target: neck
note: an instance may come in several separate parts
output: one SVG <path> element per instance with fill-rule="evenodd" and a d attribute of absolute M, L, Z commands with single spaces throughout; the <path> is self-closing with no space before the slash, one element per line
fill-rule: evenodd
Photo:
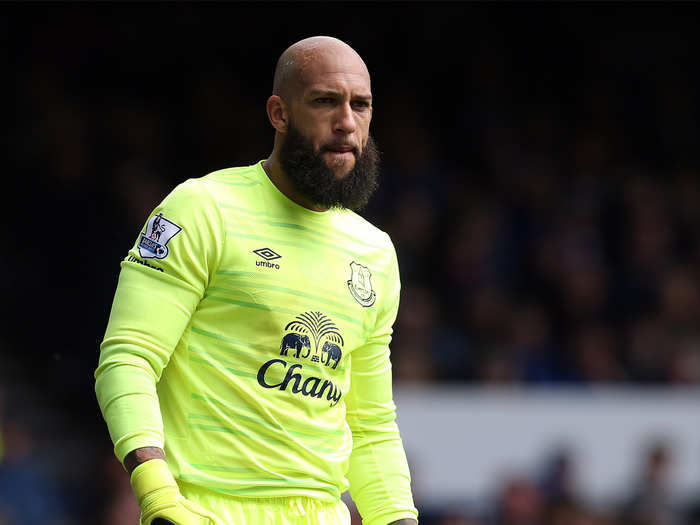
<path fill-rule="evenodd" d="M 263 168 L 271 182 L 276 186 L 278 190 L 295 203 L 312 211 L 323 212 L 328 210 L 328 208 L 318 206 L 312 203 L 304 195 L 300 194 L 288 176 L 281 167 L 277 153 L 275 148 L 267 160 L 263 161 Z"/>

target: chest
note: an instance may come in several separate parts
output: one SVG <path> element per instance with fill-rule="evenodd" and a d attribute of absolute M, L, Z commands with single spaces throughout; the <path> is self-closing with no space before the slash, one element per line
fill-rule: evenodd
<path fill-rule="evenodd" d="M 344 238 L 290 224 L 280 225 L 239 224 L 227 236 L 226 251 L 219 268 L 212 277 L 202 306 L 220 320 L 224 330 L 237 334 L 244 334 L 273 351 L 332 366 L 338 363 L 366 341 L 375 325 L 381 284 L 381 269 L 375 269 L 373 248 L 358 242 L 344 242 Z"/>

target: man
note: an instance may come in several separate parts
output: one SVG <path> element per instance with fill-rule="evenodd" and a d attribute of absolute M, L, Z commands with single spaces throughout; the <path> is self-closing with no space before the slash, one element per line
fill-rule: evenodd
<path fill-rule="evenodd" d="M 124 262 L 96 373 L 96 393 L 119 459 L 124 463 L 141 506 L 143 525 L 308 524 L 348 525 L 351 517 L 340 496 L 348 486 L 366 525 L 416 524 L 407 464 L 395 419 L 388 345 L 398 306 L 399 282 L 395 252 L 388 236 L 351 211 L 363 207 L 376 186 L 378 156 L 369 132 L 372 109 L 370 76 L 360 56 L 342 41 L 327 37 L 313 37 L 294 44 L 279 59 L 266 112 L 276 132 L 273 151 L 267 160 L 248 167 L 227 169 L 179 185 L 154 211 Z M 157 219 L 160 238 L 149 236 Z"/>

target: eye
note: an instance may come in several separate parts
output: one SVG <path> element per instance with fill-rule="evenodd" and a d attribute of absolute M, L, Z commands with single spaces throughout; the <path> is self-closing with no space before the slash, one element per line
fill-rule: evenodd
<path fill-rule="evenodd" d="M 370 103 L 368 101 L 362 100 L 358 100 L 352 102 L 353 107 L 360 109 L 366 109 L 370 107 Z"/>
<path fill-rule="evenodd" d="M 329 104 L 333 103 L 333 99 L 329 97 L 319 97 L 313 100 L 317 103 L 320 104 Z"/>

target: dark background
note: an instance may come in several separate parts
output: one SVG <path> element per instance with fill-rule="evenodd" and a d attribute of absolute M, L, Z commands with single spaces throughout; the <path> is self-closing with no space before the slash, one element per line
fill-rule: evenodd
<path fill-rule="evenodd" d="M 3 142 L 6 146 L 0 278 L 2 330 L 0 334 L 0 392 L 4 392 L 5 478 L 0 473 L 0 524 L 24 523 L 55 522 L 106 523 L 105 508 L 123 517 L 129 496 L 114 496 L 125 478 L 111 460 L 111 447 L 94 398 L 92 377 L 121 261 L 150 211 L 179 182 L 225 167 L 255 163 L 270 153 L 273 135 L 264 111 L 278 55 L 293 41 L 323 33 L 345 40 L 363 56 L 372 74 L 374 101 L 373 132 L 383 154 L 383 185 L 364 214 L 393 237 L 400 259 L 404 292 L 392 351 L 396 380 L 497 385 L 572 385 L 587 389 L 602 384 L 683 386 L 700 384 L 699 280 L 700 236 L 698 9 L 696 4 L 566 3 L 554 4 L 466 3 L 318 3 L 299 4 L 79 3 L 0 4 L 0 34 L 5 96 Z M 22 480 L 48 504 L 34 505 L 36 517 L 12 518 Z M 514 523 L 496 503 L 490 516 L 472 516 L 470 523 Z M 551 519 L 553 500 L 543 497 L 532 524 Z"/>

